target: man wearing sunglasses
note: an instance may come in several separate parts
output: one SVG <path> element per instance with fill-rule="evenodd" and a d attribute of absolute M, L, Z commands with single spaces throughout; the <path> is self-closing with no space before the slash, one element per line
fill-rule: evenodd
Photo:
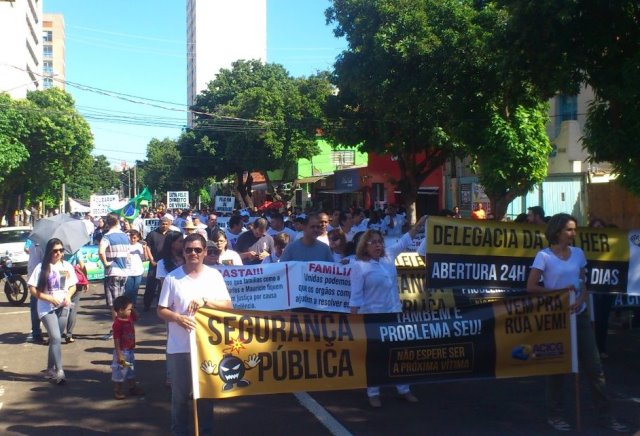
<path fill-rule="evenodd" d="M 157 310 L 158 316 L 168 324 L 167 348 L 167 368 L 171 378 L 171 401 L 172 433 L 177 435 L 188 434 L 190 392 L 192 384 L 192 378 L 190 362 L 190 335 L 196 326 L 194 316 L 199 308 L 204 307 L 226 309 L 232 308 L 231 300 L 225 283 L 220 272 L 203 264 L 206 254 L 206 240 L 202 235 L 195 233 L 187 236 L 184 240 L 183 250 L 185 261 L 184 265 L 174 270 L 166 276 L 162 289 Z M 211 399 L 202 399 L 197 401 L 200 434 L 213 435 L 213 404 Z"/>

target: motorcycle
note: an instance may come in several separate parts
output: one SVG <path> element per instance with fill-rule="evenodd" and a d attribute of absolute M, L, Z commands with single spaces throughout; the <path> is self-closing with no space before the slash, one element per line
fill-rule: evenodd
<path fill-rule="evenodd" d="M 5 279 L 4 291 L 10 304 L 17 306 L 23 304 L 28 295 L 28 286 L 22 275 L 12 273 L 13 264 L 11 260 L 8 256 L 3 256 L 0 260 L 0 281 Z"/>

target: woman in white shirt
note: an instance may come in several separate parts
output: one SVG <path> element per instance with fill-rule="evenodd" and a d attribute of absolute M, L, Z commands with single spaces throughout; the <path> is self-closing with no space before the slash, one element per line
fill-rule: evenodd
<path fill-rule="evenodd" d="M 577 227 L 577 220 L 569 214 L 561 213 L 553 216 L 547 224 L 545 235 L 550 245 L 536 254 L 527 282 L 527 291 L 533 293 L 556 292 L 564 291 L 575 292 L 576 300 L 571 307 L 572 313 L 576 314 L 578 355 L 580 372 L 584 373 L 589 384 L 591 396 L 597 416 L 603 426 L 617 432 L 625 432 L 629 429 L 610 415 L 610 402 L 605 391 L 605 379 L 593 331 L 587 309 L 586 268 L 587 262 L 584 252 L 579 248 L 573 246 Z M 563 390 L 564 374 L 547 376 L 547 421 L 555 430 L 570 431 L 572 426 L 563 418 Z"/>
<path fill-rule="evenodd" d="M 28 284 L 31 295 L 37 298 L 37 307 L 38 315 L 49 335 L 49 343 L 47 367 L 47 377 L 51 379 L 57 384 L 65 384 L 65 374 L 62 366 L 61 343 L 62 333 L 66 326 L 72 297 L 76 289 L 77 278 L 73 266 L 68 262 L 64 261 L 63 256 L 65 251 L 61 240 L 53 237 L 46 245 L 43 261 L 37 265 L 28 280 Z"/>
<path fill-rule="evenodd" d="M 408 247 L 419 229 L 423 227 L 427 217 L 423 216 L 411 230 L 405 234 L 392 246 L 385 249 L 383 236 L 379 230 L 367 230 L 359 240 L 356 250 L 357 261 L 352 264 L 350 305 L 352 313 L 362 314 L 377 313 L 396 313 L 402 311 L 397 284 L 397 274 L 395 263 L 396 256 Z M 367 387 L 367 394 L 371 407 L 376 408 L 381 407 L 380 390 L 378 386 Z M 396 388 L 400 396 L 409 402 L 418 402 L 417 398 L 411 393 L 409 385 L 400 383 Z"/>
<path fill-rule="evenodd" d="M 211 240 L 220 251 L 218 259 L 218 263 L 222 265 L 243 265 L 242 261 L 238 253 L 228 248 L 228 241 L 225 232 L 221 230 L 216 230 L 212 235 Z"/>

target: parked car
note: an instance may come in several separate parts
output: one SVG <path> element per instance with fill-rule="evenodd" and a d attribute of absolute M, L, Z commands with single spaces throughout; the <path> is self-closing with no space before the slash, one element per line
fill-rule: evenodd
<path fill-rule="evenodd" d="M 0 228 L 0 255 L 5 255 L 9 257 L 13 264 L 13 269 L 16 274 L 26 274 L 29 255 L 24 250 L 25 243 L 32 230 L 30 227 L 23 226 L 25 227 L 4 227 Z"/>

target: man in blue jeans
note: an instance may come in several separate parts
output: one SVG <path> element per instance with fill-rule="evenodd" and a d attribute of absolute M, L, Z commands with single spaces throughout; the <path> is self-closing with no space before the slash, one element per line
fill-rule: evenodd
<path fill-rule="evenodd" d="M 35 343 L 43 343 L 44 339 L 42 333 L 41 324 L 37 310 L 37 303 L 38 299 L 31 294 L 30 301 L 31 335 L 27 339 Z M 24 251 L 29 254 L 29 258 L 27 268 L 27 277 L 30 277 L 36 266 L 41 262 L 43 257 L 41 248 L 38 244 L 34 244 L 29 238 L 25 244 Z"/>
<path fill-rule="evenodd" d="M 231 300 L 224 280 L 218 271 L 203 264 L 206 253 L 206 240 L 202 235 L 195 233 L 185 237 L 183 251 L 186 263 L 169 273 L 165 279 L 158 304 L 157 313 L 160 318 L 167 322 L 168 329 L 167 344 L 167 368 L 171 378 L 171 396 L 172 433 L 177 436 L 186 436 L 189 432 L 189 419 L 188 406 L 192 383 L 190 356 L 190 334 L 195 328 L 194 314 L 200 307 L 221 308 L 219 309 L 232 308 Z M 211 399 L 198 399 L 197 407 L 199 435 L 213 435 L 213 404 Z"/>

